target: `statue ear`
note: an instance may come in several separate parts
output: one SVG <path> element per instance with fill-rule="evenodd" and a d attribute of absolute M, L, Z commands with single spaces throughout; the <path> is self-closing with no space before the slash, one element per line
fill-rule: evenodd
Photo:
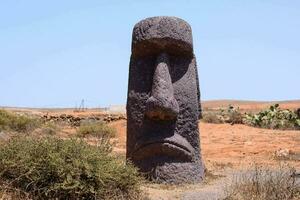
<path fill-rule="evenodd" d="M 201 100 L 201 96 L 199 83 L 199 79 L 197 65 L 198 64 L 195 64 L 195 71 L 196 79 L 197 89 L 198 105 L 198 113 L 199 111 L 198 118 L 201 119 L 202 119 L 202 111 Z M 196 60 L 195 62 L 196 63 Z"/>

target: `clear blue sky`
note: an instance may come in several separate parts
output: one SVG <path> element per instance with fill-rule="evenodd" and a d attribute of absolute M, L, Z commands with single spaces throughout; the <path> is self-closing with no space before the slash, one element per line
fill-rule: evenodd
<path fill-rule="evenodd" d="M 80 103 L 81 99 L 85 99 L 86 105 L 92 107 L 126 103 L 128 72 L 132 29 L 135 23 L 147 17 L 160 15 L 180 17 L 189 22 L 193 30 L 195 52 L 197 59 L 200 77 L 200 85 L 203 99 L 283 100 L 300 99 L 300 15 L 300 0 L 264 0 L 240 1 L 236 0 L 212 1 L 186 0 L 84 0 L 50 0 L 46 1 L 36 0 L 0 0 L 0 106 L 59 107 L 71 107 Z"/>

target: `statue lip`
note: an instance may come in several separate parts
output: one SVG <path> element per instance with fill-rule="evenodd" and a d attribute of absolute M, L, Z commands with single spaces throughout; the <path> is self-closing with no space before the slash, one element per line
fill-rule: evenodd
<path fill-rule="evenodd" d="M 175 158 L 182 161 L 191 161 L 193 158 L 194 150 L 193 148 L 187 140 L 181 136 L 177 134 L 167 138 L 155 138 L 140 140 L 135 146 L 135 150 L 132 154 L 134 160 L 140 160 L 149 158 L 155 156 L 166 156 Z"/>

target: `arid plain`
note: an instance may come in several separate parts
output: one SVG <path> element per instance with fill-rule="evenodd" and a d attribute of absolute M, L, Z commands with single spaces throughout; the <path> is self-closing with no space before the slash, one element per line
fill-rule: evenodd
<path fill-rule="evenodd" d="M 199 123 L 202 155 L 205 163 L 207 175 L 204 184 L 175 186 L 165 186 L 153 184 L 147 184 L 142 188 L 148 195 L 150 199 L 197 199 L 201 198 L 216 199 L 220 196 L 227 182 L 231 181 L 235 173 L 249 169 L 255 165 L 265 166 L 269 168 L 275 168 L 282 164 L 291 166 L 298 170 L 300 169 L 300 130 L 277 130 L 258 128 L 240 124 L 228 124 L 230 123 L 218 124 L 208 123 L 201 121 Z M 117 155 L 125 158 L 126 148 L 126 120 L 125 113 L 110 113 L 109 110 L 91 109 L 87 109 L 82 112 L 75 112 L 74 109 L 44 109 L 16 108 L 4 108 L 8 110 L 19 113 L 26 113 L 36 115 L 43 117 L 56 116 L 71 116 L 75 118 L 100 118 L 106 120 L 107 124 L 116 129 L 115 145 L 113 151 Z M 254 113 L 266 109 L 272 104 L 279 103 L 281 108 L 293 110 L 300 108 L 300 101 L 268 102 L 242 101 L 220 100 L 215 101 L 204 101 L 202 104 L 202 110 L 214 110 L 225 109 L 229 104 L 239 108 L 241 112 L 250 112 Z M 56 134 L 62 138 L 69 138 L 76 134 L 76 127 L 72 126 L 65 126 Z M 98 140 L 92 137 L 85 139 L 91 144 L 95 144 Z M 37 130 L 34 134 L 38 135 L 41 133 Z"/>

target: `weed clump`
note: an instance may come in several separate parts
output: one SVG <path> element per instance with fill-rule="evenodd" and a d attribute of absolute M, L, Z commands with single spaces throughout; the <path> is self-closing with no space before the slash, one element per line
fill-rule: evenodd
<path fill-rule="evenodd" d="M 9 111 L 4 110 L 0 110 L 0 131 L 3 130 L 10 130 L 18 132 L 29 132 L 33 130 L 41 125 L 41 121 L 37 118 L 25 115 L 20 115 L 8 112 Z"/>
<path fill-rule="evenodd" d="M 203 111 L 202 115 L 202 119 L 200 119 L 204 122 L 208 123 L 219 124 L 224 123 L 223 119 L 222 121 L 222 116 L 221 116 L 219 111 Z"/>
<path fill-rule="evenodd" d="M 211 111 L 204 111 L 202 120 L 205 122 L 210 123 L 216 123 L 218 124 L 223 123 L 238 124 L 242 124 L 243 122 L 243 113 L 242 115 L 238 107 L 237 108 L 231 105 L 229 105 L 227 109 L 222 109 Z"/>
<path fill-rule="evenodd" d="M 225 190 L 226 196 L 225 200 L 278 200 L 276 199 L 285 200 L 295 200 L 300 198 L 300 187 L 299 182 L 297 185 L 296 178 L 295 169 L 290 167 L 285 166 L 281 166 L 277 169 L 273 170 L 269 169 L 259 166 L 255 166 L 253 170 L 245 172 L 240 175 L 236 176 L 230 184 L 226 186 Z"/>
<path fill-rule="evenodd" d="M 220 123 L 241 124 L 245 124 L 251 126 L 263 128 L 288 130 L 291 129 L 300 129 L 300 111 L 293 112 L 293 111 L 286 109 L 280 109 L 278 104 L 270 106 L 270 108 L 266 110 L 260 112 L 256 114 L 248 113 L 242 114 L 239 109 L 234 107 L 230 105 L 227 109 L 212 110 L 208 111 L 204 111 L 203 116 L 203 121 L 209 123 Z"/>
<path fill-rule="evenodd" d="M 63 140 L 51 137 L 40 139 L 29 137 L 22 137 L 20 138 L 14 138 L 0 147 L 0 181 L 4 184 L 5 188 L 10 188 L 10 190 L 21 191 L 29 195 L 35 199 L 137 199 L 140 195 L 139 185 L 141 180 L 136 169 L 131 165 L 110 155 L 110 151 L 103 145 L 91 146 L 82 140 L 74 139 Z"/>
<path fill-rule="evenodd" d="M 57 124 L 58 123 L 50 122 L 46 122 L 41 126 L 41 130 L 40 131 L 43 135 L 50 136 L 56 135 L 61 129 Z"/>
<path fill-rule="evenodd" d="M 77 135 L 81 137 L 91 136 L 99 138 L 105 138 L 109 139 L 116 136 L 116 130 L 103 122 L 85 122 L 80 125 L 77 131 Z"/>

